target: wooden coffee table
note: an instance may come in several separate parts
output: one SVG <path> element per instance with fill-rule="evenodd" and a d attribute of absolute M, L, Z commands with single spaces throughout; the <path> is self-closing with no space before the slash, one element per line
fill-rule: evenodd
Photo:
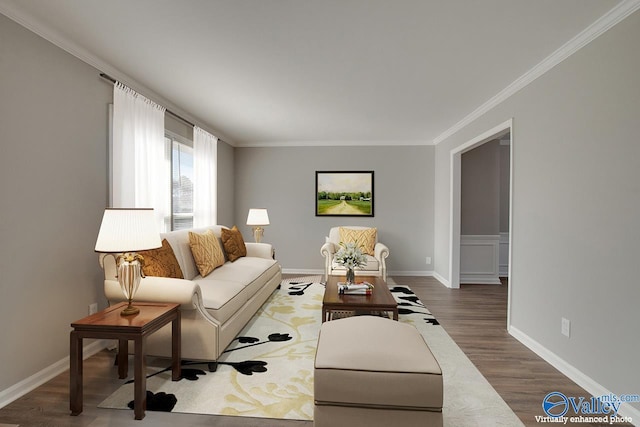
<path fill-rule="evenodd" d="M 345 276 L 329 276 L 325 289 L 322 310 L 322 322 L 330 320 L 333 312 L 338 311 L 350 311 L 370 313 L 379 312 L 391 312 L 394 320 L 398 320 L 398 310 L 397 303 L 390 291 L 386 282 L 381 277 L 367 276 L 356 276 L 356 283 L 364 281 L 368 282 L 374 285 L 373 292 L 369 295 L 360 295 L 338 294 L 338 282 L 345 282 Z"/>
<path fill-rule="evenodd" d="M 83 409 L 83 380 L 82 357 L 83 349 L 82 342 L 84 338 L 107 339 L 116 339 L 120 343 L 117 357 L 119 378 L 126 378 L 128 369 L 128 341 L 133 339 L 135 348 L 134 363 L 134 416 L 137 421 L 145 417 L 146 401 L 145 345 L 146 337 L 169 323 L 172 323 L 172 381 L 178 381 L 181 377 L 181 371 L 180 360 L 181 356 L 180 305 L 173 303 L 156 303 L 134 302 L 134 306 L 141 310 L 138 314 L 121 316 L 120 313 L 127 303 L 117 304 L 97 313 L 71 323 L 73 330 L 70 334 L 70 405 L 71 415 L 79 415 Z"/>

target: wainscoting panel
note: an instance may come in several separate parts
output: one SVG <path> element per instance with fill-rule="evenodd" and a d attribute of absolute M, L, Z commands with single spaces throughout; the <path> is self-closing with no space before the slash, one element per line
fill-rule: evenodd
<path fill-rule="evenodd" d="M 509 232 L 500 232 L 499 251 L 499 277 L 508 277 L 509 271 Z"/>
<path fill-rule="evenodd" d="M 499 273 L 499 257 L 500 235 L 462 235 L 460 245 L 460 284 L 500 284 Z"/>

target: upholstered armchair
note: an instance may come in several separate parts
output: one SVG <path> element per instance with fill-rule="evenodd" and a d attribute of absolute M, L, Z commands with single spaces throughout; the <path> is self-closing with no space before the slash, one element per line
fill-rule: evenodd
<path fill-rule="evenodd" d="M 385 245 L 377 241 L 377 229 L 368 227 L 356 226 L 345 226 L 343 227 L 334 227 L 330 229 L 329 236 L 325 238 L 325 242 L 321 248 L 321 253 L 325 259 L 325 280 L 328 280 L 328 275 L 346 275 L 346 269 L 342 266 L 336 263 L 334 259 L 335 253 L 339 250 L 341 242 L 346 243 L 356 241 L 365 248 L 364 252 L 368 261 L 365 266 L 360 268 L 355 269 L 356 276 L 379 276 L 386 281 L 387 274 L 386 267 L 386 259 L 389 255 L 389 248 Z"/>

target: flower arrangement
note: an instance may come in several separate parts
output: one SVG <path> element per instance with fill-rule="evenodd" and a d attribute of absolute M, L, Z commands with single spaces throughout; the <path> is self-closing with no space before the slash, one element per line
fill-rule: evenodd
<path fill-rule="evenodd" d="M 347 269 L 347 283 L 353 283 L 355 278 L 354 268 L 358 267 L 362 267 L 366 265 L 366 258 L 357 242 L 352 242 L 346 243 L 340 242 L 340 249 L 336 252 L 335 259 L 336 263 L 343 266 Z"/>

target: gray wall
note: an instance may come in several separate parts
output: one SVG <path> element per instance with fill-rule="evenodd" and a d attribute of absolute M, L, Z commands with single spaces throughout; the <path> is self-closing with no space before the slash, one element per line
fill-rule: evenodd
<path fill-rule="evenodd" d="M 461 235 L 496 235 L 500 232 L 509 232 L 509 159 L 510 153 L 509 146 L 500 144 L 500 140 L 493 140 L 462 154 L 461 159 Z"/>
<path fill-rule="evenodd" d="M 388 271 L 422 273 L 433 269 L 425 263 L 425 256 L 432 256 L 433 236 L 434 146 L 401 146 L 397 147 L 310 147 L 236 148 L 235 171 L 236 193 L 236 223 L 247 240 L 252 240 L 251 230 L 245 224 L 249 207 L 264 207 L 268 209 L 271 225 L 265 229 L 264 241 L 275 244 L 277 257 L 284 269 L 322 271 L 324 263 L 319 251 L 331 227 L 342 225 L 362 225 L 378 227 L 379 241 L 389 245 Z M 315 217 L 315 172 L 319 170 L 373 170 L 375 174 L 374 217 Z"/>
<path fill-rule="evenodd" d="M 498 106 L 436 146 L 435 234 L 436 272 L 448 280 L 449 246 L 449 170 L 451 150 L 513 117 L 513 167 L 512 268 L 510 282 L 512 288 L 511 325 L 614 393 L 637 393 L 640 382 L 640 370 L 635 368 L 640 347 L 637 328 L 640 323 L 639 248 L 640 184 L 640 120 L 640 51 L 636 48 L 640 36 L 640 12 L 636 12 Z M 561 316 L 572 320 L 571 339 L 560 334 Z"/>
<path fill-rule="evenodd" d="M 461 155 L 461 235 L 495 235 L 499 234 L 500 218 L 500 160 L 499 141 L 495 140 L 486 143 Z"/>
<path fill-rule="evenodd" d="M 500 206 L 499 211 L 500 219 L 499 232 L 509 232 L 509 222 L 510 190 L 510 145 L 500 144 L 499 146 L 500 168 L 499 174 L 500 188 Z"/>
<path fill-rule="evenodd" d="M 108 103 L 112 102 L 112 86 L 101 79 L 97 70 L 71 56 L 0 14 L 0 197 L 2 201 L 0 220 L 0 322 L 0 392 L 68 356 L 70 323 L 87 315 L 88 305 L 96 301 L 105 307 L 100 270 L 93 248 L 107 199 L 107 139 Z"/>
<path fill-rule="evenodd" d="M 217 147 L 217 162 L 218 166 L 217 175 L 218 184 L 217 189 L 217 224 L 229 224 L 233 225 L 235 216 L 234 200 L 235 196 L 234 167 L 235 149 L 231 146 L 219 139 Z"/>

